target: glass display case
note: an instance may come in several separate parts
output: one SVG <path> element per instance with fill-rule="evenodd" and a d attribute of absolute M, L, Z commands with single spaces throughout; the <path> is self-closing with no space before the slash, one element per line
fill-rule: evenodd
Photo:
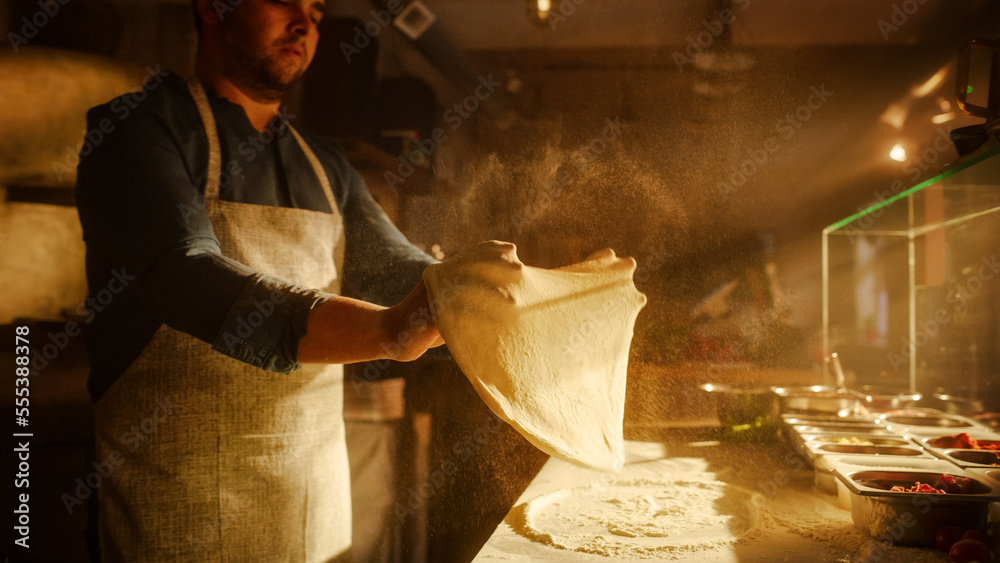
<path fill-rule="evenodd" d="M 994 140 L 945 167 L 940 174 L 902 192 L 880 194 L 880 202 L 823 230 L 823 343 L 825 356 L 837 352 L 846 372 L 854 374 L 856 389 L 864 384 L 901 391 L 915 391 L 949 403 L 949 410 L 975 412 L 1000 410 L 1000 194 L 1000 144 Z M 827 373 L 827 383 L 832 383 L 832 373 Z"/>

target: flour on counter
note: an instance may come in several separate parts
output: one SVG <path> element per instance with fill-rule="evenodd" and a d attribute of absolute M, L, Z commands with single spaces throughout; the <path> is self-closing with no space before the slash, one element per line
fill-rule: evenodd
<path fill-rule="evenodd" d="M 711 474 L 694 471 L 690 479 L 668 480 L 649 478 L 621 479 L 604 484 L 558 490 L 516 506 L 508 516 L 507 523 L 518 534 L 529 540 L 556 549 L 620 560 L 640 559 L 702 561 L 719 560 L 772 561 L 794 561 L 804 555 L 783 538 L 798 536 L 815 542 L 810 561 L 845 563 L 943 563 L 948 561 L 948 555 L 933 549 L 901 547 L 876 542 L 854 527 L 850 512 L 839 508 L 828 499 L 812 494 L 785 489 L 772 498 L 739 486 L 715 480 Z M 740 549 L 738 557 L 722 550 Z"/>
<path fill-rule="evenodd" d="M 688 480 L 662 481 L 646 479 L 617 480 L 605 485 L 560 490 L 540 497 L 519 506 L 507 520 L 515 531 L 531 540 L 557 548 L 621 559 L 670 559 L 690 556 L 694 553 L 728 546 L 751 538 L 761 525 L 764 517 L 760 495 L 740 487 L 716 481 Z"/>

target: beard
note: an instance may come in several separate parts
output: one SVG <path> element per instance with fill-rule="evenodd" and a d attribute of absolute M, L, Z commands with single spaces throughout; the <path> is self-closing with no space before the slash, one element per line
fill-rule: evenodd
<path fill-rule="evenodd" d="M 226 33 L 224 41 L 228 51 L 227 64 L 231 79 L 242 87 L 248 95 L 260 101 L 267 102 L 280 100 L 304 73 L 308 65 L 305 56 L 305 46 L 299 45 L 303 52 L 303 57 L 297 60 L 285 58 L 281 53 L 282 48 L 297 46 L 300 42 L 296 36 L 276 41 L 268 46 L 253 45 L 245 39 L 249 36 L 236 29 L 234 33 Z"/>

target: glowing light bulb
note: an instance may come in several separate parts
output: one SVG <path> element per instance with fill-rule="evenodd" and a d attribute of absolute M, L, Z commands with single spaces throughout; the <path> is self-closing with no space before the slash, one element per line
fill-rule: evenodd
<path fill-rule="evenodd" d="M 552 0 L 527 0 L 527 6 L 529 19 L 537 25 L 544 26 L 549 24 L 549 18 L 552 7 Z"/>
<path fill-rule="evenodd" d="M 889 155 L 893 160 L 900 162 L 904 162 L 906 159 L 906 152 L 904 148 L 901 144 L 896 144 L 891 148 Z"/>

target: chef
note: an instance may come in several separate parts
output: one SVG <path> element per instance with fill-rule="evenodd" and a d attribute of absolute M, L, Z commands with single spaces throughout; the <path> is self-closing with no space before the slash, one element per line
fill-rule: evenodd
<path fill-rule="evenodd" d="M 391 225 L 336 146 L 286 121 L 280 105 L 283 94 L 306 70 L 315 51 L 324 4 L 316 0 L 194 0 L 199 37 L 195 79 L 187 81 L 169 74 L 125 117 L 113 113 L 113 102 L 90 110 L 87 128 L 104 127 L 107 135 L 79 162 L 77 199 L 87 250 L 87 277 L 94 307 L 88 342 L 91 365 L 89 389 L 96 404 L 96 460 L 112 470 L 97 491 L 101 550 L 104 561 L 328 561 L 346 558 L 351 542 L 350 484 L 342 413 L 343 363 L 388 359 L 411 361 L 442 342 L 428 312 L 426 293 L 418 278 L 432 259 L 414 247 Z M 399 303 L 388 308 L 340 296 L 347 284 L 359 295 L 396 296 Z"/>

